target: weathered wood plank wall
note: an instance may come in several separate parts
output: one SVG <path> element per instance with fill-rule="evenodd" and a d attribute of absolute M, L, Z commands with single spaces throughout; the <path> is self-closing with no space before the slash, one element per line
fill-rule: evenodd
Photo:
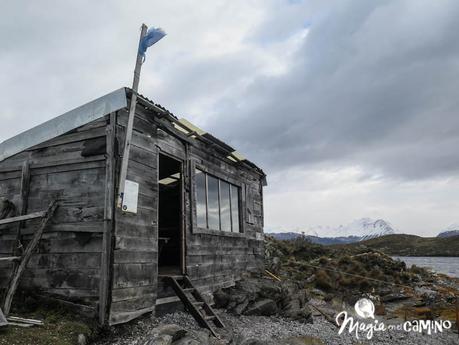
<path fill-rule="evenodd" d="M 29 160 L 31 173 L 27 213 L 43 210 L 52 198 L 59 198 L 61 205 L 41 241 L 38 252 L 33 256 L 23 280 L 23 286 L 36 287 L 46 292 L 97 310 L 100 304 L 100 322 L 104 321 L 106 309 L 110 325 L 125 322 L 147 312 L 155 310 L 158 282 L 158 154 L 162 151 L 184 162 L 184 205 L 185 271 L 195 283 L 204 290 L 214 290 L 220 286 L 233 284 L 245 272 L 263 268 L 263 215 L 261 175 L 252 168 L 231 162 L 209 145 L 177 133 L 168 121 L 154 115 L 153 111 L 138 108 L 134 123 L 134 131 L 127 178 L 140 184 L 138 214 L 123 213 L 111 206 L 114 196 L 127 121 L 127 111 L 123 110 L 16 155 L 0 163 L 0 198 L 4 197 L 18 204 L 21 198 L 21 171 L 24 160 Z M 196 212 L 194 198 L 194 170 L 196 166 L 241 187 L 241 207 L 242 233 L 232 234 L 219 231 L 204 231 L 196 227 Z M 0 256 L 10 256 L 13 250 L 17 228 L 0 227 Z M 30 238 L 36 221 L 27 221 L 22 231 L 25 242 Z M 0 287 L 9 275 L 8 264 L 2 263 L 0 267 Z"/>
<path fill-rule="evenodd" d="M 139 211 L 137 215 L 116 213 L 116 242 L 114 254 L 114 272 L 110 323 L 113 324 L 127 321 L 155 308 L 158 282 L 157 273 L 157 235 L 158 227 L 157 220 L 158 190 L 157 180 L 158 168 L 158 153 L 163 152 L 184 162 L 184 178 L 185 256 L 186 272 L 194 282 L 204 290 L 214 290 L 221 286 L 231 285 L 245 272 L 261 269 L 263 265 L 262 216 L 262 196 L 261 175 L 252 169 L 225 159 L 213 149 L 195 139 L 172 135 L 175 131 L 169 123 L 155 116 L 152 111 L 144 110 L 138 106 L 134 124 L 133 146 L 129 161 L 128 178 L 140 184 Z M 193 185 L 195 164 L 226 180 L 236 182 L 241 188 L 241 207 L 243 227 L 243 234 L 230 234 L 219 231 L 198 232 L 195 222 L 194 190 Z M 118 152 L 122 152 L 124 133 L 127 121 L 127 113 L 119 112 L 118 118 L 117 135 L 119 148 Z"/>
<path fill-rule="evenodd" d="M 127 179 L 139 183 L 138 214 L 121 213 L 118 208 L 115 213 L 115 242 L 113 266 L 112 296 L 109 323 L 114 324 L 125 322 L 150 311 L 154 311 L 156 298 L 157 278 L 157 164 L 158 158 L 155 137 L 156 127 L 149 122 L 140 113 L 135 116 L 133 135 L 127 175 Z M 116 134 L 118 145 L 118 152 L 122 153 L 127 122 L 127 112 L 121 110 L 118 114 Z M 117 175 L 120 170 L 117 166 Z"/>
<path fill-rule="evenodd" d="M 44 210 L 52 199 L 59 198 L 59 207 L 49 226 L 44 233 L 37 250 L 30 262 L 21 282 L 21 288 L 30 288 L 89 307 L 96 311 L 99 297 L 99 291 L 102 245 L 102 239 L 104 228 L 104 210 L 106 167 L 105 157 L 107 116 L 28 150 L 0 162 L 0 196 L 20 205 L 21 164 L 28 159 L 30 166 L 30 184 L 27 201 L 27 213 Z M 0 230 L 0 256 L 11 255 L 15 245 L 17 226 L 3 226 Z M 26 221 L 21 231 L 24 244 L 29 241 L 38 221 Z M 7 284 L 10 272 L 9 265 L 0 266 L 0 286 Z"/>
<path fill-rule="evenodd" d="M 263 253 L 262 192 L 261 175 L 239 164 L 232 163 L 217 155 L 210 154 L 213 150 L 200 143 L 190 147 L 189 159 L 191 163 L 189 185 L 191 193 L 187 193 L 187 205 L 191 219 L 187 221 L 187 272 L 196 285 L 202 289 L 211 291 L 223 286 L 230 286 L 245 273 L 262 270 L 263 264 Z M 241 233 L 229 233 L 221 231 L 203 231 L 196 226 L 196 209 L 194 185 L 194 171 L 196 167 L 222 179 L 240 186 L 241 190 Z"/>

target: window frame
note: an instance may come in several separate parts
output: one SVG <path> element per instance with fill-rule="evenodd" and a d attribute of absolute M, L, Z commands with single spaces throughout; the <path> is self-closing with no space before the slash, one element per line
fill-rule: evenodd
<path fill-rule="evenodd" d="M 204 233 L 222 236 L 245 237 L 245 232 L 243 207 L 244 203 L 243 196 L 243 184 L 239 181 L 215 171 L 193 161 L 190 167 L 192 172 L 192 189 L 191 187 L 192 195 L 192 213 L 193 217 L 192 224 L 192 233 Z M 208 208 L 208 180 L 207 175 L 210 175 L 218 180 L 219 223 L 219 228 L 221 229 L 221 209 L 220 211 L 221 200 L 220 181 L 227 182 L 230 186 L 230 207 L 232 207 L 231 196 L 232 190 L 231 185 L 237 187 L 238 193 L 238 212 L 239 232 L 227 231 L 217 229 L 211 229 L 209 228 L 207 212 Z M 197 225 L 197 204 L 196 175 L 196 170 L 199 170 L 206 175 L 205 181 L 206 217 L 206 229 Z M 233 228 L 233 218 L 231 213 L 231 231 Z"/>

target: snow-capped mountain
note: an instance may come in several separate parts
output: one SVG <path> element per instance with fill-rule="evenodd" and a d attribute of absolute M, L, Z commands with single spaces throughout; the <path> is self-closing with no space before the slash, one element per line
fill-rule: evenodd
<path fill-rule="evenodd" d="M 452 224 L 438 234 L 437 237 L 448 237 L 459 236 L 459 224 Z"/>
<path fill-rule="evenodd" d="M 391 224 L 386 221 L 381 219 L 373 220 L 369 218 L 362 218 L 354 221 L 346 225 L 341 225 L 337 227 L 322 227 L 322 226 L 311 228 L 312 232 L 308 231 L 305 233 L 321 237 L 350 237 L 348 236 L 358 237 L 362 240 L 373 238 L 396 233 L 396 231 Z"/>
<path fill-rule="evenodd" d="M 323 226 L 318 226 L 310 228 L 304 231 L 305 236 L 315 243 L 325 244 L 348 243 L 356 242 L 391 234 L 398 233 L 391 224 L 381 219 L 373 220 L 369 218 L 363 218 L 354 221 L 346 225 L 341 225 L 337 227 Z M 279 239 L 293 239 L 302 235 L 301 231 L 296 232 L 272 233 L 269 234 Z"/>

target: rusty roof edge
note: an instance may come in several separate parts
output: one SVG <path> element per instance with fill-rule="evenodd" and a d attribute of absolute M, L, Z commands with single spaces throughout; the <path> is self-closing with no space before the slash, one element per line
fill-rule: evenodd
<path fill-rule="evenodd" d="M 174 121 L 178 122 L 179 121 L 178 117 L 168 110 L 167 109 L 144 96 L 144 95 L 137 93 L 137 96 L 140 101 L 145 103 L 143 104 L 151 107 L 155 110 L 161 113 L 166 116 L 169 121 Z M 232 147 L 209 133 L 207 133 L 203 136 L 208 140 L 219 146 L 227 151 L 228 155 L 235 151 Z M 243 162 L 252 168 L 257 170 L 265 179 L 267 176 L 263 170 L 254 163 L 247 159 L 238 163 L 243 163 Z M 127 94 L 129 97 L 133 90 L 127 87 L 125 89 Z"/>
<path fill-rule="evenodd" d="M 36 145 L 54 138 L 67 132 L 104 116 L 110 113 L 121 109 L 127 107 L 127 100 L 125 88 L 121 88 L 85 104 L 23 132 L 15 136 L 0 143 L 0 162 L 20 152 Z"/>

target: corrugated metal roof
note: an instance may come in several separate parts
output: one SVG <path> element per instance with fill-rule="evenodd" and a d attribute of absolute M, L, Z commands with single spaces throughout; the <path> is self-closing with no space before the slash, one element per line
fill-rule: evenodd
<path fill-rule="evenodd" d="M 6 140 L 0 144 L 0 162 L 7 158 L 29 148 L 49 140 L 104 116 L 110 113 L 121 109 L 127 107 L 127 100 L 125 88 L 121 88 L 61 115 L 11 138 Z"/>
<path fill-rule="evenodd" d="M 132 91 L 130 88 L 123 87 L 106 95 L 63 114 L 31 129 L 17 135 L 0 143 L 0 161 L 1 161 L 20 152 L 47 141 L 104 116 L 110 113 L 127 107 Z M 206 142 L 219 147 L 230 156 L 236 151 L 230 146 L 210 134 L 196 127 L 193 131 L 196 132 L 197 136 Z M 180 120 L 173 114 L 165 108 L 142 95 L 138 94 L 138 102 L 146 104 L 149 108 L 153 107 L 155 112 L 161 113 L 172 123 L 176 123 L 180 124 Z M 235 155 L 235 158 L 256 169 L 264 175 L 263 171 L 257 166 L 238 153 L 240 156 Z M 180 132 L 179 128 L 174 130 Z M 188 123 L 193 127 L 192 123 Z"/>

